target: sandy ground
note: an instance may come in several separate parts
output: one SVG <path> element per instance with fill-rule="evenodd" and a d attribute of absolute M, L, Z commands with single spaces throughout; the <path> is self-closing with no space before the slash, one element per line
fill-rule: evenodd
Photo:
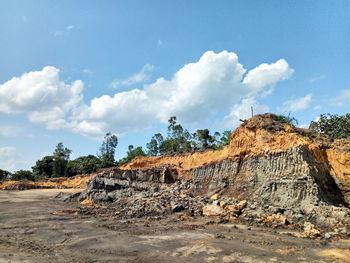
<path fill-rule="evenodd" d="M 212 224 L 206 219 L 181 220 L 178 214 L 166 219 L 154 219 L 117 220 L 113 218 L 108 218 L 79 215 L 72 213 L 61 213 L 60 210 L 73 209 L 78 203 L 66 203 L 49 199 L 61 191 L 68 192 L 80 191 L 75 189 L 63 190 L 49 189 L 47 190 L 8 191 L 0 191 L 0 262 L 33 262 L 37 263 L 46 262 L 255 262 L 350 262 L 350 240 L 341 240 L 330 242 L 298 238 L 280 233 L 284 230 L 251 227 L 238 224 Z"/>

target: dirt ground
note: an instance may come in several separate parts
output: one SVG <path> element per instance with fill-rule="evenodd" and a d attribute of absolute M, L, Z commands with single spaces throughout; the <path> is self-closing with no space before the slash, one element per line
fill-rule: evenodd
<path fill-rule="evenodd" d="M 79 204 L 50 200 L 60 192 L 74 192 L 80 190 L 44 189 L 38 190 L 14 191 L 0 191 L 0 262 L 33 262 L 37 263 L 46 262 L 255 262 L 350 262 L 350 240 L 324 241 L 299 238 L 286 234 L 286 230 L 262 228 L 230 223 L 218 224 L 202 217 L 194 219 L 190 219 L 179 214 L 166 218 L 155 218 L 127 220 L 118 220 L 114 218 L 88 216 L 71 213 Z"/>

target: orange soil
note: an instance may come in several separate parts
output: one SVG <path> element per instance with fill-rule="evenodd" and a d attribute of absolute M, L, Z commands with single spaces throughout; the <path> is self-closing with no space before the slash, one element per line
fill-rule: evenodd
<path fill-rule="evenodd" d="M 97 175 L 96 174 L 92 174 L 90 175 L 85 175 L 77 176 L 66 178 L 60 177 L 62 178 L 54 178 L 47 181 L 40 182 L 24 181 L 8 181 L 0 182 L 0 190 L 18 184 L 23 184 L 28 186 L 28 188 L 56 188 L 60 189 L 69 188 L 85 188 L 86 182 L 90 179 Z M 34 186 L 32 187 L 29 186 Z"/>
<path fill-rule="evenodd" d="M 148 157 L 138 157 L 129 163 L 119 168 L 127 170 L 136 169 L 145 169 L 165 165 L 174 165 L 178 171 L 179 177 L 187 179 L 190 177 L 189 170 L 195 168 L 214 162 L 219 162 L 225 159 L 246 158 L 259 155 L 262 156 L 270 153 L 283 151 L 295 147 L 304 147 L 310 150 L 313 154 L 318 162 L 322 164 L 327 169 L 337 182 L 343 184 L 350 192 L 350 140 L 345 139 L 332 141 L 326 136 L 310 132 L 309 130 L 301 129 L 274 121 L 273 115 L 269 114 L 255 116 L 242 124 L 231 136 L 230 145 L 226 146 L 221 150 L 212 150 L 190 153 Z M 33 185 L 58 188 L 84 188 L 86 181 L 100 173 L 96 173 L 86 176 L 79 176 L 68 178 L 57 178 L 44 182 L 27 182 Z M 15 181 L 0 182 L 0 189 L 12 184 L 18 183 Z"/>
<path fill-rule="evenodd" d="M 128 164 L 121 167 L 121 169 L 145 169 L 168 164 L 177 166 L 180 177 L 188 178 L 190 169 L 198 167 L 214 162 L 218 162 L 228 158 L 247 158 L 252 156 L 263 155 L 270 153 L 284 151 L 291 148 L 298 147 L 304 147 L 310 150 L 314 155 L 317 161 L 323 164 L 338 181 L 350 188 L 350 140 L 336 140 L 333 142 L 326 136 L 322 136 L 303 129 L 299 129 L 289 125 L 278 123 L 272 120 L 270 114 L 265 114 L 255 116 L 240 126 L 231 136 L 230 145 L 225 147 L 221 150 L 210 150 L 203 152 L 199 152 L 184 154 L 147 157 L 140 157 L 136 158 Z M 270 126 L 280 128 L 272 132 L 262 128 L 262 126 Z"/>

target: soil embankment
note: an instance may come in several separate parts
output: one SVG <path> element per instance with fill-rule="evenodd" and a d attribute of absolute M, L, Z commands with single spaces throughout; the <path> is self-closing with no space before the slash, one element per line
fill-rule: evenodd
<path fill-rule="evenodd" d="M 87 175 L 81 175 L 72 177 L 64 178 L 66 177 L 54 178 L 48 179 L 44 181 L 35 182 L 26 180 L 16 181 L 11 181 L 11 180 L 0 182 L 0 190 L 18 190 L 41 189 L 57 189 L 80 188 L 86 188 L 86 182 L 96 176 L 98 173 L 95 174 Z"/>
<path fill-rule="evenodd" d="M 333 140 L 326 136 L 278 122 L 273 114 L 255 115 L 245 122 L 232 134 L 230 144 L 221 150 L 162 156 L 136 158 L 130 163 L 97 176 L 90 181 L 87 188 L 79 199 L 97 203 L 112 203 L 118 217 L 140 217 L 148 215 L 164 215 L 184 211 L 190 215 L 220 216 L 223 220 L 231 221 L 237 218 L 246 222 L 284 227 L 289 225 L 301 229 L 313 228 L 309 236 L 322 237 L 349 236 L 350 212 L 349 208 L 350 194 L 349 166 L 350 162 L 350 140 Z"/>

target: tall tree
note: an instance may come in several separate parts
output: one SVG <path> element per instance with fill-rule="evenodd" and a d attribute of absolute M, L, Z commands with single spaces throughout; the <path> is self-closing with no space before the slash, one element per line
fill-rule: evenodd
<path fill-rule="evenodd" d="M 64 146 L 62 142 L 61 142 L 59 143 L 58 143 L 54 151 L 53 156 L 53 177 L 64 177 L 68 175 L 67 172 L 67 165 L 70 155 L 72 151 Z"/>
<path fill-rule="evenodd" d="M 117 136 L 108 132 L 105 136 L 101 146 L 99 150 L 99 154 L 98 155 L 102 163 L 102 168 L 109 167 L 116 165 L 115 160 L 115 150 L 118 144 L 118 140 Z"/>
<path fill-rule="evenodd" d="M 22 180 L 27 180 L 34 181 L 34 177 L 32 172 L 28 170 L 21 170 L 17 171 L 11 175 L 11 180 L 17 180 L 15 181 Z"/>
<path fill-rule="evenodd" d="M 54 171 L 54 156 L 45 156 L 40 160 L 36 161 L 36 163 L 32 168 L 33 173 L 36 178 L 39 179 L 49 177 L 53 177 Z"/>
<path fill-rule="evenodd" d="M 87 156 L 82 156 L 68 162 L 67 167 L 68 172 L 69 176 L 72 176 L 80 174 L 87 174 L 95 172 L 99 168 L 101 168 L 101 160 L 95 156 L 93 155 L 89 155 Z"/>
<path fill-rule="evenodd" d="M 215 137 L 211 135 L 210 136 L 210 131 L 207 129 L 199 129 L 193 134 L 193 138 L 195 139 L 196 148 L 199 149 L 209 149 L 214 147 L 215 141 Z"/>
<path fill-rule="evenodd" d="M 161 148 L 161 152 L 162 154 L 170 152 L 174 152 L 183 153 L 191 151 L 192 147 L 191 146 L 191 134 L 179 124 L 176 122 L 176 118 L 177 117 L 173 116 L 168 119 L 169 124 L 168 129 L 168 135 Z"/>
<path fill-rule="evenodd" d="M 329 114 L 321 114 L 319 118 L 319 120 L 310 122 L 309 130 L 310 129 L 317 132 L 329 135 L 330 136 L 335 139 L 344 138 L 350 138 L 350 113 L 340 116 L 336 114 L 331 114 L 327 113 Z"/>

